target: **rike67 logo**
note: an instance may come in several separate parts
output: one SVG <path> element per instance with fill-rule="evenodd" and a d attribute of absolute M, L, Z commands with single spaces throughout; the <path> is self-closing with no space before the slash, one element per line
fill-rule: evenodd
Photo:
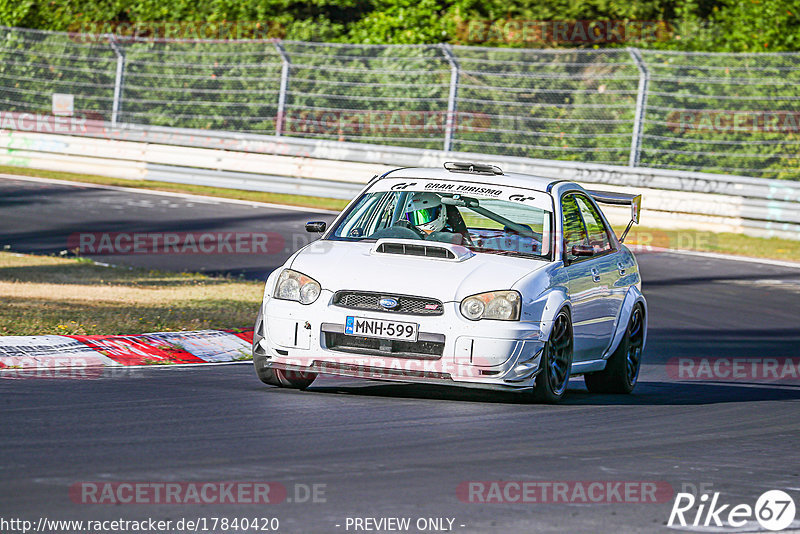
<path fill-rule="evenodd" d="M 711 527 L 740 528 L 755 520 L 763 528 L 770 531 L 781 531 L 791 526 L 795 518 L 796 510 L 795 503 L 791 496 L 780 490 L 770 490 L 762 494 L 756 501 L 755 506 L 743 503 L 734 505 L 720 502 L 720 492 L 715 492 L 711 495 L 704 493 L 698 497 L 690 493 L 677 493 L 667 524 L 671 527 Z"/>

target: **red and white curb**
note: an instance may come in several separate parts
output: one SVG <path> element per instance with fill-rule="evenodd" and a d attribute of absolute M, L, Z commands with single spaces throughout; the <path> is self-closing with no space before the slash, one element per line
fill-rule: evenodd
<path fill-rule="evenodd" d="M 163 332 L 134 335 L 70 335 L 0 336 L 0 378 L 90 378 L 102 373 L 103 368 L 117 368 L 148 365 L 200 364 L 234 362 L 250 359 L 253 331 L 225 330 L 204 330 L 200 331 Z"/>

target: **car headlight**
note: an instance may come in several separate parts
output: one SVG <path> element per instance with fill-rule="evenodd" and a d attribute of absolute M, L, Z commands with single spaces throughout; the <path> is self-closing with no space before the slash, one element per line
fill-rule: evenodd
<path fill-rule="evenodd" d="M 468 319 L 472 320 L 489 319 L 514 321 L 519 320 L 521 297 L 517 291 L 510 290 L 508 291 L 496 291 L 479 294 L 468 297 L 463 300 L 460 307 L 461 313 Z"/>
<path fill-rule="evenodd" d="M 274 297 L 278 299 L 297 301 L 303 304 L 310 304 L 316 301 L 321 292 L 321 286 L 317 281 L 301 273 L 288 269 L 284 269 L 281 273 L 276 284 Z"/>

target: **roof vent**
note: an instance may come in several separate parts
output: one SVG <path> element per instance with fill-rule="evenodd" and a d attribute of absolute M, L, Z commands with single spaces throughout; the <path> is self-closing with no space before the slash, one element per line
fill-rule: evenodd
<path fill-rule="evenodd" d="M 429 243 L 415 239 L 402 239 L 386 238 L 378 240 L 371 252 L 379 254 L 387 254 L 422 257 L 434 259 L 460 262 L 475 256 L 474 252 L 463 246 L 445 243 Z"/>
<path fill-rule="evenodd" d="M 503 175 L 503 171 L 498 166 L 487 164 L 464 162 L 447 162 L 443 165 L 448 171 L 461 173 L 487 175 Z"/>
<path fill-rule="evenodd" d="M 385 242 L 376 247 L 375 251 L 378 253 L 429 257 L 443 259 L 456 259 L 455 254 L 446 248 L 438 246 L 421 245 L 402 243 L 397 243 Z"/>

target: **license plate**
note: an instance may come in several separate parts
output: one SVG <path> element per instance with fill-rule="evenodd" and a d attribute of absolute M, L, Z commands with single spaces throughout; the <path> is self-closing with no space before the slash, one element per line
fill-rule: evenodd
<path fill-rule="evenodd" d="M 413 323 L 374 319 L 351 316 L 346 317 L 345 334 L 368 337 L 405 340 L 406 341 L 417 341 L 418 325 Z"/>

